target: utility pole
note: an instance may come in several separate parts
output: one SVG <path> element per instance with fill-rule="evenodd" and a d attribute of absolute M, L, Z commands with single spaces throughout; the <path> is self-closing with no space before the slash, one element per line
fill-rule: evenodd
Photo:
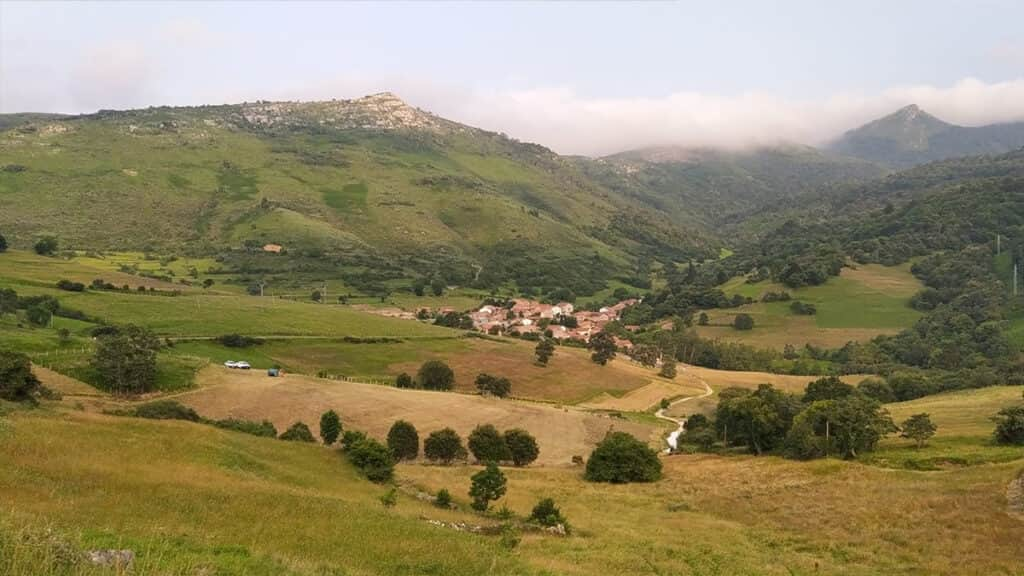
<path fill-rule="evenodd" d="M 264 290 L 266 283 L 264 280 L 260 280 L 258 284 L 260 289 L 260 296 L 263 297 L 264 295 Z"/>
<path fill-rule="evenodd" d="M 998 257 L 1001 253 L 1001 235 L 997 233 L 997 255 Z"/>
<path fill-rule="evenodd" d="M 327 300 L 327 284 L 326 280 L 323 284 L 322 288 L 322 292 L 321 303 L 325 304 Z"/>
<path fill-rule="evenodd" d="M 1016 297 L 1018 296 L 1018 271 L 1019 263 L 1014 263 L 1013 276 L 1013 296 Z"/>

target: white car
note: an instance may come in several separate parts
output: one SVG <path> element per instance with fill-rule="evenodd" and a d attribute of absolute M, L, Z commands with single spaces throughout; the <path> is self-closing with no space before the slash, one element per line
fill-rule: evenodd
<path fill-rule="evenodd" d="M 238 364 L 239 364 L 237 361 L 229 360 L 224 363 L 224 367 L 231 368 L 238 368 Z"/>
<path fill-rule="evenodd" d="M 239 361 L 235 363 L 236 365 L 235 367 L 239 369 L 247 370 L 251 368 L 250 364 L 248 362 L 244 361 Z"/>

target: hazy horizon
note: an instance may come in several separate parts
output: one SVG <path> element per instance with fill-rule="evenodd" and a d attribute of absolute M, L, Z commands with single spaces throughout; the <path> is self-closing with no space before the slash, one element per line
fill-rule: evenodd
<path fill-rule="evenodd" d="M 1020 3 L 993 0 L 981 2 L 819 4 L 793 1 L 776 8 L 741 2 L 707 4 L 667 2 L 523 4 L 314 3 L 302 4 L 224 3 L 0 3 L 0 111 L 79 113 L 153 106 L 236 103 L 245 101 L 347 99 L 389 90 L 413 105 L 450 119 L 544 145 L 560 153 L 598 155 L 651 146 L 741 147 L 786 142 L 819 145 L 859 125 L 912 103 L 945 121 L 966 126 L 1024 120 L 1024 35 L 1016 24 L 1024 19 Z"/>

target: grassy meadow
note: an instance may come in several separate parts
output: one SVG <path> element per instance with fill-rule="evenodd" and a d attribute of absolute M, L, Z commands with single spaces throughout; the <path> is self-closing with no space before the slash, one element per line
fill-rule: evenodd
<path fill-rule="evenodd" d="M 727 295 L 738 294 L 759 300 L 764 293 L 785 291 L 791 293 L 792 299 L 816 305 L 817 314 L 810 316 L 795 315 L 789 308 L 791 302 L 756 303 L 733 309 L 708 310 L 709 326 L 698 327 L 698 333 L 703 336 L 780 349 L 789 344 L 799 347 L 806 343 L 818 346 L 839 347 L 849 341 L 865 340 L 877 335 L 896 332 L 913 324 L 922 315 L 908 305 L 910 297 L 924 286 L 909 272 L 909 264 L 892 267 L 870 264 L 844 269 L 840 276 L 829 279 L 825 284 L 795 289 L 767 282 L 748 285 L 742 277 L 732 279 L 721 288 Z M 737 331 L 730 326 L 737 312 L 750 314 L 755 319 L 755 328 L 749 331 Z"/>

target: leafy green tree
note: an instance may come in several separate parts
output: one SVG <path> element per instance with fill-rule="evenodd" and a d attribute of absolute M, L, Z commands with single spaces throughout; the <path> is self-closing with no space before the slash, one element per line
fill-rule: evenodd
<path fill-rule="evenodd" d="M 381 483 L 389 481 L 394 477 L 394 457 L 388 447 L 371 438 L 364 438 L 345 451 L 349 459 L 371 482 Z"/>
<path fill-rule="evenodd" d="M 753 452 L 759 455 L 772 449 L 783 440 L 794 417 L 801 407 L 799 401 L 794 397 L 775 389 L 771 385 L 762 384 L 753 392 L 740 389 L 722 391 L 719 395 L 720 400 L 716 410 L 715 422 L 718 434 L 730 445 L 745 445 Z"/>
<path fill-rule="evenodd" d="M 473 475 L 471 479 L 472 483 L 469 494 L 472 499 L 471 507 L 476 510 L 482 512 L 488 509 L 492 501 L 499 499 L 506 493 L 506 479 L 495 462 L 489 462 L 485 469 Z"/>
<path fill-rule="evenodd" d="M 341 437 L 341 445 L 343 451 L 348 451 L 353 448 L 359 443 L 367 439 L 367 436 L 364 432 L 355 430 L 344 430 Z"/>
<path fill-rule="evenodd" d="M 322 293 L 318 290 L 313 290 L 311 294 L 311 300 L 318 303 L 322 301 Z"/>
<path fill-rule="evenodd" d="M 497 377 L 484 373 L 480 373 L 477 377 L 475 381 L 476 386 L 481 394 L 496 396 L 502 398 L 508 396 L 511 390 L 511 383 L 509 379 L 504 377 Z"/>
<path fill-rule="evenodd" d="M 336 442 L 342 430 L 342 424 L 338 414 L 333 410 L 329 410 L 322 414 L 320 420 L 320 435 L 324 444 L 329 446 Z"/>
<path fill-rule="evenodd" d="M 545 338 L 539 341 L 534 351 L 538 364 L 545 367 L 554 353 L 555 347 L 551 339 Z"/>
<path fill-rule="evenodd" d="M 821 400 L 833 400 L 848 396 L 856 392 L 854 387 L 841 381 L 838 377 L 832 376 L 828 376 L 813 381 L 807 385 L 802 401 L 806 403 L 809 403 Z"/>
<path fill-rule="evenodd" d="M 413 293 L 417 296 L 421 297 L 424 295 L 426 286 L 426 280 L 423 278 L 418 278 L 413 282 L 412 287 Z"/>
<path fill-rule="evenodd" d="M 657 481 L 661 476 L 662 465 L 655 451 L 629 434 L 622 432 L 611 432 L 596 446 L 586 464 L 585 479 L 589 481 L 614 483 L 647 482 Z"/>
<path fill-rule="evenodd" d="M 434 296 L 441 296 L 443 293 L 446 286 L 442 279 L 438 277 L 434 277 L 431 283 L 431 289 Z"/>
<path fill-rule="evenodd" d="M 281 440 L 314 443 L 315 439 L 308 426 L 301 422 L 296 422 L 291 426 L 279 437 Z"/>
<path fill-rule="evenodd" d="M 442 361 L 438 360 L 431 360 L 422 364 L 418 372 L 416 381 L 419 387 L 428 390 L 437 390 L 446 391 L 450 390 L 454 387 L 455 377 L 454 373 L 450 367 Z"/>
<path fill-rule="evenodd" d="M 432 461 L 438 461 L 447 465 L 457 459 L 464 459 L 467 453 L 462 444 L 462 440 L 456 431 L 450 428 L 444 428 L 444 429 L 432 432 L 424 442 L 424 454 L 426 458 Z"/>
<path fill-rule="evenodd" d="M 511 454 L 503 435 L 492 424 L 484 424 L 476 427 L 468 437 L 468 448 L 478 462 L 503 462 L 511 459 Z"/>
<path fill-rule="evenodd" d="M 733 322 L 733 329 L 744 331 L 753 329 L 754 325 L 755 325 L 754 320 L 749 314 L 742 313 L 736 315 Z"/>
<path fill-rule="evenodd" d="M 630 356 L 642 365 L 648 367 L 655 367 L 661 355 L 661 349 L 655 345 L 645 344 L 638 344 L 628 351 Z"/>
<path fill-rule="evenodd" d="M 130 325 L 118 328 L 115 332 L 98 337 L 96 349 L 91 363 L 105 388 L 116 393 L 135 394 L 151 391 L 155 387 L 157 374 L 156 363 L 157 353 L 160 348 L 160 340 L 146 328 Z"/>
<path fill-rule="evenodd" d="M 537 503 L 533 508 L 530 515 L 530 520 L 544 526 L 552 527 L 561 524 L 564 526 L 568 524 L 566 518 L 564 517 L 552 498 L 544 498 Z"/>
<path fill-rule="evenodd" d="M 395 384 L 397 388 L 409 389 L 415 387 L 415 384 L 412 378 L 409 374 L 402 372 L 404 373 L 399 374 L 396 380 Z"/>
<path fill-rule="evenodd" d="M 440 489 L 437 494 L 434 501 L 435 506 L 442 508 L 450 508 L 452 504 L 452 500 L 450 492 L 446 489 Z"/>
<path fill-rule="evenodd" d="M 884 379 L 878 378 L 866 378 L 857 385 L 857 391 L 882 403 L 891 403 L 897 400 L 896 396 L 892 388 Z"/>
<path fill-rule="evenodd" d="M 211 287 L 215 284 L 214 280 L 210 278 L 205 278 L 202 283 L 202 287 L 205 289 L 209 289 Z"/>
<path fill-rule="evenodd" d="M 701 312 L 698 318 L 698 325 L 703 326 L 707 326 L 709 323 L 709 317 L 707 313 L 703 312 Z"/>
<path fill-rule="evenodd" d="M 515 428 L 505 432 L 504 436 L 506 444 L 510 453 L 511 459 L 515 466 L 519 467 L 528 465 L 537 459 L 540 451 L 536 440 L 530 433 L 523 429 Z"/>
<path fill-rule="evenodd" d="M 387 445 L 397 460 L 413 460 L 418 456 L 419 450 L 419 437 L 416 428 L 409 422 L 402 420 L 397 420 L 389 430 L 387 438 Z"/>
<path fill-rule="evenodd" d="M 667 357 L 663 360 L 662 366 L 658 374 L 664 378 L 673 379 L 677 376 L 677 367 L 676 362 L 673 358 Z"/>
<path fill-rule="evenodd" d="M 591 357 L 592 361 L 600 365 L 605 365 L 616 356 L 617 348 L 614 338 L 611 334 L 603 331 L 591 337 L 587 347 L 591 350 Z"/>
<path fill-rule="evenodd" d="M 54 254 L 58 247 L 58 240 L 52 236 L 45 236 L 38 239 L 33 246 L 35 252 L 40 255 L 49 256 Z"/>
<path fill-rule="evenodd" d="M 903 422 L 901 426 L 901 437 L 914 440 L 918 449 L 924 446 L 925 442 L 935 434 L 937 427 L 931 420 L 928 413 L 919 413 L 912 416 Z"/>
<path fill-rule="evenodd" d="M 1000 444 L 1017 445 L 1024 445 L 1024 406 L 1016 406 L 1002 409 L 993 419 L 996 423 L 994 434 L 996 442 Z"/>
<path fill-rule="evenodd" d="M 34 305 L 27 308 L 25 312 L 26 318 L 30 324 L 37 326 L 48 326 L 52 318 L 52 312 L 48 309 L 39 305 Z"/>
<path fill-rule="evenodd" d="M 896 431 L 896 428 L 888 414 L 877 401 L 860 395 L 852 395 L 833 401 L 834 405 L 828 414 L 831 437 L 835 439 L 831 444 L 843 458 L 856 458 L 858 453 L 872 451 L 883 436 Z"/>
<path fill-rule="evenodd" d="M 17 352 L 0 350 L 0 399 L 16 402 L 34 402 L 34 397 L 40 389 L 41 383 L 31 371 L 31 363 L 29 357 L 24 354 Z"/>
<path fill-rule="evenodd" d="M 8 243 L 5 237 L 1 234 L 0 235 L 0 253 L 6 252 L 8 248 Z"/>

